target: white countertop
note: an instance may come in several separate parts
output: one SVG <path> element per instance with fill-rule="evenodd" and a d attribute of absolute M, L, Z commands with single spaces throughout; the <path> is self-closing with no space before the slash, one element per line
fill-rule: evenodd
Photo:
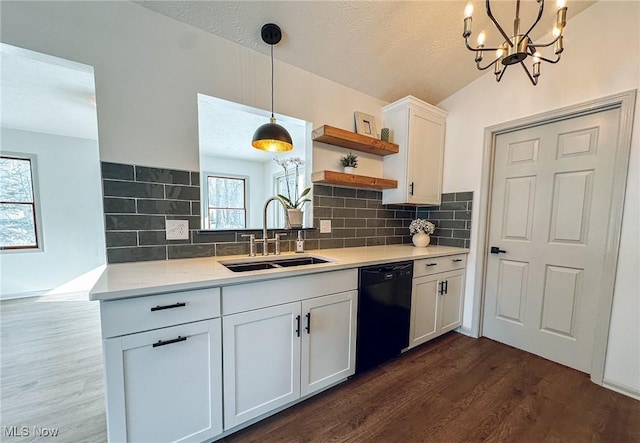
<path fill-rule="evenodd" d="M 279 256 L 270 255 L 269 259 L 297 256 L 316 256 L 329 260 L 328 263 L 255 271 L 233 272 L 219 262 L 250 259 L 246 255 L 183 259 L 115 264 L 108 265 L 88 295 L 91 300 L 110 300 L 169 292 L 243 283 L 353 268 L 362 266 L 464 253 L 468 253 L 469 249 L 443 246 L 431 246 L 420 248 L 405 244 L 400 245 L 312 250 L 304 254 L 284 253 Z"/>

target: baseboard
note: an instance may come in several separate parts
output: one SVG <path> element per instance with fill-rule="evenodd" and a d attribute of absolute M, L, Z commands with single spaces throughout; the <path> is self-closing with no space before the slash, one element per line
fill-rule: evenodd
<path fill-rule="evenodd" d="M 458 327 L 458 328 L 454 330 L 459 333 L 473 338 L 477 338 L 478 337 L 474 337 L 472 333 L 471 328 L 463 327 L 465 326 L 462 326 Z"/>
<path fill-rule="evenodd" d="M 606 388 L 637 400 L 640 400 L 640 392 L 635 390 L 612 382 L 605 379 L 603 382 L 602 386 Z"/>

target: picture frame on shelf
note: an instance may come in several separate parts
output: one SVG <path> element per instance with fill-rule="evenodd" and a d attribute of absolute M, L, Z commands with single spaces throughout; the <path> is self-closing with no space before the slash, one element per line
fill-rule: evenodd
<path fill-rule="evenodd" d="M 367 136 L 374 138 L 377 138 L 377 134 L 375 117 L 371 115 L 363 113 L 364 112 L 355 111 L 356 133 Z"/>

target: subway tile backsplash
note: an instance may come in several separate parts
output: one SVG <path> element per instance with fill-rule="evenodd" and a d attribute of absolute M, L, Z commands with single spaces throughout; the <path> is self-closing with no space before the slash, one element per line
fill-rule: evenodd
<path fill-rule="evenodd" d="M 115 263 L 227 255 L 248 254 L 248 244 L 241 235 L 251 233 L 261 236 L 261 231 L 200 231 L 200 198 L 199 175 L 198 171 L 186 171 L 104 162 L 102 170 L 107 256 L 107 263 Z M 428 218 L 438 228 L 432 238 L 431 244 L 469 247 L 473 193 L 467 192 L 443 194 L 441 206 L 418 207 L 382 205 L 382 193 L 378 191 L 337 187 L 316 184 L 314 188 L 314 226 L 318 228 L 320 219 L 331 219 L 333 232 L 321 235 L 318 230 L 306 230 L 306 250 L 411 243 L 408 227 L 413 218 Z M 166 240 L 165 225 L 167 219 L 189 220 L 189 240 Z M 282 241 L 281 250 L 288 251 L 293 249 L 294 239 Z"/>

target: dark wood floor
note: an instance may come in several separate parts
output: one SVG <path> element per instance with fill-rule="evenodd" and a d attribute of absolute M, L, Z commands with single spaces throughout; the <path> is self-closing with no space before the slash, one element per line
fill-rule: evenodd
<path fill-rule="evenodd" d="M 484 338 L 472 339 L 456 333 L 450 333 L 378 368 L 355 377 L 335 388 L 226 438 L 224 442 L 462 442 L 486 441 L 519 442 L 640 442 L 640 402 L 593 384 L 587 375 L 533 355 Z"/>

